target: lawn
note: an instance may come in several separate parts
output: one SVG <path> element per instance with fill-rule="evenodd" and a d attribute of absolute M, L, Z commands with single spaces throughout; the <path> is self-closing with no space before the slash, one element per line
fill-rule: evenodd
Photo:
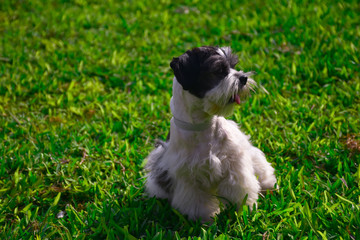
<path fill-rule="evenodd" d="M 0 239 L 204 239 L 360 239 L 360 20 L 360 4 L 356 1 L 176 1 L 54 0 L 44 1 L 1 0 L 0 5 Z M 276 170 L 280 190 L 259 199 L 257 211 L 225 209 L 210 223 L 192 222 L 173 209 L 166 201 L 148 198 L 144 193 L 144 178 L 143 161 L 154 146 L 156 139 L 166 139 L 171 115 L 169 107 L 173 75 L 169 65 L 171 59 L 194 47 L 204 45 L 231 46 L 238 53 L 240 61 L 238 69 L 258 72 L 254 79 L 269 92 L 259 91 L 240 106 L 230 118 L 236 121 L 244 132 L 250 135 L 254 145 L 262 149 Z"/>

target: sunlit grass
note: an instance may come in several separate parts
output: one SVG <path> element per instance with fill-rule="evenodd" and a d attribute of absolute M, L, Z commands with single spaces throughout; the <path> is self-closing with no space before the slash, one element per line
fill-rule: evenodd
<path fill-rule="evenodd" d="M 73 239 L 134 239 L 138 238 L 171 239 L 200 237 L 206 239 L 341 239 L 360 239 L 360 155 L 360 87 L 359 70 L 360 6 L 357 2 L 319 1 L 256 1 L 237 3 L 233 1 L 202 1 L 195 4 L 190 1 L 163 2 L 129 1 L 4 1 L 0 4 L 0 239 Z M 168 202 L 149 198 L 144 195 L 143 160 L 152 149 L 156 139 L 164 139 L 168 132 L 170 115 L 169 104 L 171 95 L 172 73 L 169 64 L 172 58 L 193 47 L 204 45 L 231 46 L 240 58 L 239 68 L 245 71 L 256 71 L 255 80 L 265 87 L 269 94 L 260 91 L 238 108 L 232 117 L 251 138 L 253 143 L 265 152 L 267 158 L 275 167 L 280 190 L 259 199 L 259 209 L 250 213 L 246 208 L 239 212 L 232 209 L 224 210 L 210 225 L 190 221 L 169 206 Z"/>

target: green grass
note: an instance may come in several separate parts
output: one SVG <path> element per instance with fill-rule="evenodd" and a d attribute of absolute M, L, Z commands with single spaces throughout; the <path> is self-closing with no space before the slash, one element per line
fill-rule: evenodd
<path fill-rule="evenodd" d="M 1 0 L 0 5 L 0 239 L 136 239 L 186 239 L 190 238 L 221 239 L 360 239 L 360 58 L 360 4 L 356 1 L 223 1 L 121 1 L 92 1 L 76 0 L 40 1 Z M 147 198 L 144 194 L 144 181 L 143 160 L 152 149 L 156 138 L 165 138 L 169 128 L 172 75 L 169 65 L 172 58 L 193 47 L 202 45 L 230 46 L 239 54 L 241 70 L 258 72 L 255 79 L 267 89 L 269 94 L 258 92 L 239 108 L 231 118 L 239 123 L 243 131 L 251 135 L 253 143 L 265 152 L 267 158 L 275 167 L 280 190 L 259 200 L 258 210 L 249 213 L 246 208 L 238 212 L 233 209 L 225 210 L 210 224 L 188 221 L 165 201 Z"/>

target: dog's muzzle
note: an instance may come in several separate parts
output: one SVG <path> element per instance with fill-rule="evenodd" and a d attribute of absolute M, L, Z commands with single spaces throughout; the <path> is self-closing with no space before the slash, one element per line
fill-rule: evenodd
<path fill-rule="evenodd" d="M 248 78 L 247 76 L 239 72 L 239 73 L 236 74 L 236 77 L 240 80 L 238 81 L 239 89 L 241 89 L 246 85 Z M 237 93 L 233 95 L 229 101 L 229 103 L 235 103 L 239 104 L 241 103 L 241 99 L 239 95 L 239 93 L 238 95 Z"/>

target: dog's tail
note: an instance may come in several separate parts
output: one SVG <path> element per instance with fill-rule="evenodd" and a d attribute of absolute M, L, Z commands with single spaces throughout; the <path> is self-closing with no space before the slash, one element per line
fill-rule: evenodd
<path fill-rule="evenodd" d="M 167 148 L 167 142 L 165 142 L 161 140 L 157 139 L 159 140 L 156 140 L 155 144 L 155 148 L 161 147 L 165 149 Z"/>
<path fill-rule="evenodd" d="M 155 149 L 151 152 L 147 158 L 147 163 L 145 169 L 149 171 L 150 171 L 155 168 L 157 168 L 159 163 L 162 158 L 168 147 L 168 142 L 165 142 L 161 140 L 156 140 L 155 145 Z"/>

